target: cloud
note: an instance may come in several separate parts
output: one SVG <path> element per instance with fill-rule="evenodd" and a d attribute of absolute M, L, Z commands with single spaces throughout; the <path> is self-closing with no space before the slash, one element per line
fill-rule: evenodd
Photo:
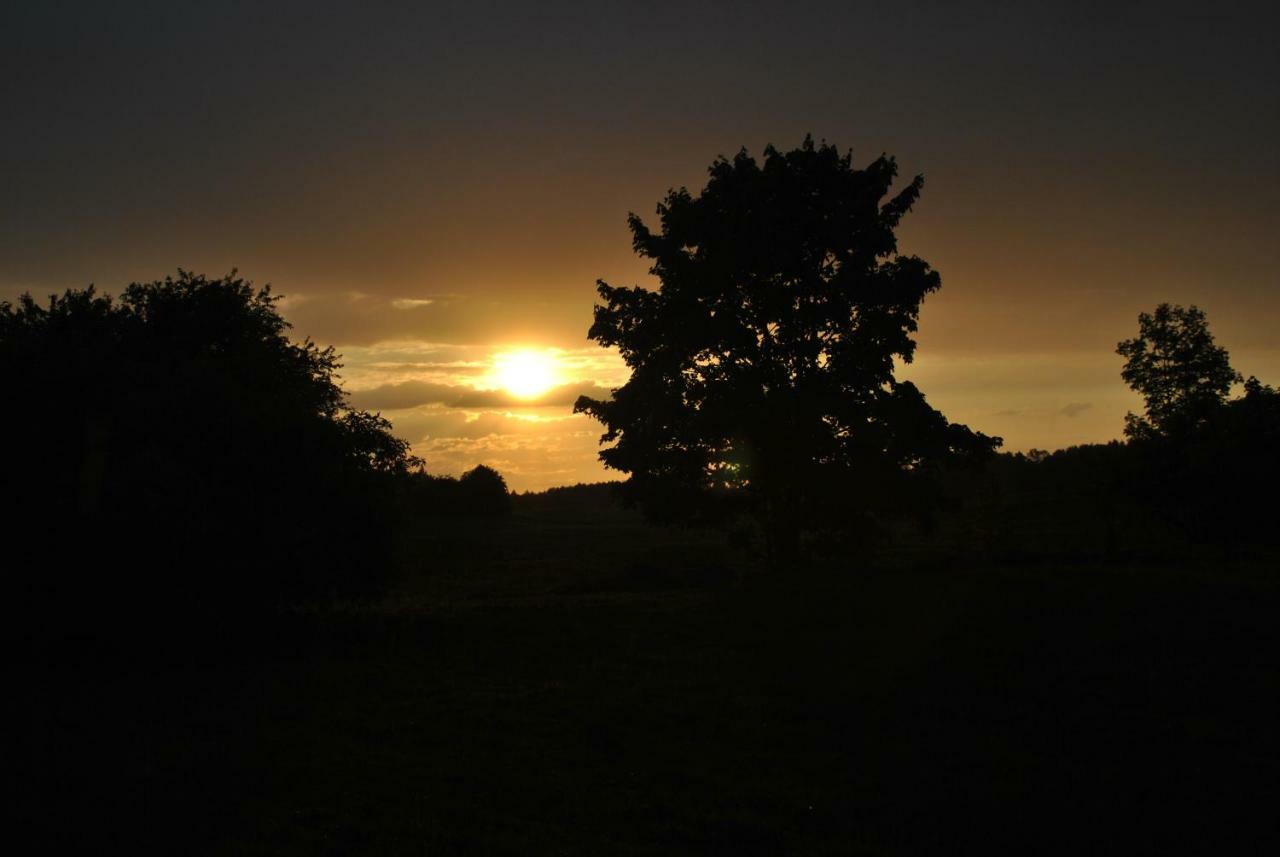
<path fill-rule="evenodd" d="M 362 365 L 358 368 L 368 371 L 379 371 L 389 376 L 399 375 L 412 376 L 431 373 L 453 376 L 473 376 L 490 372 L 493 368 L 487 364 L 472 364 L 457 362 L 435 361 L 375 362 Z"/>
<path fill-rule="evenodd" d="M 1090 403 L 1076 402 L 1072 402 L 1059 409 L 1059 413 L 1069 418 L 1073 418 L 1082 413 L 1091 409 L 1092 405 Z"/>
<path fill-rule="evenodd" d="M 411 340 L 459 345 L 486 344 L 517 341 L 559 346 L 583 344 L 592 320 L 592 302 L 581 297 L 552 299 L 505 293 L 501 297 L 454 295 L 438 295 L 427 298 L 390 298 L 353 291 L 337 294 L 290 294 L 278 305 L 297 338 L 309 337 L 322 344 L 365 345 L 395 340 Z"/>
<path fill-rule="evenodd" d="M 528 343 L 515 340 L 485 345 L 453 345 L 423 340 L 388 340 L 369 345 L 345 344 L 338 349 L 343 367 L 341 375 L 353 388 L 364 389 L 407 380 L 428 380 L 452 384 L 462 384 L 462 379 L 493 371 L 496 354 L 516 348 L 529 347 Z M 591 346 L 570 349 L 556 348 L 547 351 L 554 360 L 560 375 L 568 381 L 593 381 L 602 385 L 621 386 L 631 373 L 616 350 Z"/>
<path fill-rule="evenodd" d="M 382 385 L 369 389 L 351 393 L 349 398 L 353 406 L 365 410 L 399 410 L 428 405 L 439 405 L 451 408 L 520 408 L 554 406 L 569 407 L 582 395 L 598 398 L 607 398 L 612 394 L 608 388 L 589 382 L 572 383 L 556 387 L 535 399 L 520 399 L 501 389 L 482 389 L 466 386 L 410 380 Z"/>
<path fill-rule="evenodd" d="M 452 385 L 422 381 L 407 381 L 398 383 L 386 384 L 367 390 L 351 392 L 348 399 L 353 407 L 371 411 L 400 410 L 422 405 L 439 404 L 450 405 L 464 388 Z"/>
<path fill-rule="evenodd" d="M 450 439 L 476 439 L 496 435 L 531 435 L 550 436 L 564 431 L 568 422 L 583 419 L 561 410 L 551 413 L 516 413 L 500 411 L 469 412 L 438 406 L 427 406 L 384 414 L 392 423 L 395 434 L 411 442 L 418 451 L 423 445 Z"/>
<path fill-rule="evenodd" d="M 477 387 L 493 371 L 496 354 L 522 344 L 518 339 L 510 344 L 447 344 L 431 340 L 394 339 L 368 344 L 346 344 L 341 347 L 342 377 L 352 406 L 380 412 L 391 421 L 394 433 L 410 443 L 415 454 L 424 458 L 430 473 L 457 475 L 481 463 L 499 469 L 514 490 L 536 490 L 561 484 L 618 477 L 604 470 L 597 459 L 602 426 L 584 416 L 571 414 L 571 406 L 581 394 L 606 399 L 630 374 L 617 352 L 592 346 L 549 351 L 565 383 L 532 400 L 519 400 L 504 390 Z"/>

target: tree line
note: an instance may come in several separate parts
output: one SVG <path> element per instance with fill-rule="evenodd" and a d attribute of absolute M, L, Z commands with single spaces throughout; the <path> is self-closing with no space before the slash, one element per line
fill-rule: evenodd
<path fill-rule="evenodd" d="M 921 196 L 922 175 L 893 193 L 897 164 L 883 155 L 861 169 L 834 147 L 808 139 L 787 153 L 767 146 L 762 163 L 745 152 L 713 162 L 703 190 L 673 189 L 657 207 L 658 230 L 630 215 L 634 251 L 651 262 L 658 289 L 616 287 L 601 281 L 590 339 L 620 352 L 632 375 L 609 399 L 580 398 L 575 408 L 604 423 L 602 463 L 629 475 L 623 487 L 626 499 L 660 520 L 734 521 L 754 531 L 774 562 L 790 562 L 805 540 L 819 546 L 861 540 L 912 519 L 927 529 L 958 506 L 991 506 L 992 473 L 1041 463 L 997 454 L 1002 440 L 946 420 L 913 384 L 894 378 L 895 362 L 912 362 L 921 303 L 942 284 L 927 261 L 898 253 L 895 229 Z M 1277 393 L 1254 378 L 1244 382 L 1244 396 L 1229 401 L 1231 386 L 1244 381 L 1210 334 L 1203 311 L 1164 304 L 1139 318 L 1139 336 L 1119 343 L 1123 379 L 1145 397 L 1146 413 L 1126 419 L 1127 444 L 1060 455 L 1093 480 L 1092 508 L 1133 501 L 1192 541 L 1226 539 L 1245 544 L 1268 538 L 1266 496 L 1277 483 Z"/>
<path fill-rule="evenodd" d="M 69 616 L 67 624 L 86 623 L 101 612 L 234 614 L 337 593 L 355 595 L 377 591 L 391 568 L 398 526 L 407 514 L 503 514 L 509 501 L 501 475 L 481 466 L 457 480 L 431 476 L 382 416 L 350 407 L 336 377 L 340 365 L 334 349 L 292 340 L 269 287 L 258 288 L 233 273 L 217 280 L 181 270 L 176 277 L 130 285 L 116 300 L 90 287 L 54 295 L 43 305 L 28 295 L 0 306 L 0 384 L 8 404 L 0 429 L 4 465 L 9 584 L 19 603 L 39 606 L 30 616 Z"/>
<path fill-rule="evenodd" d="M 658 208 L 658 230 L 630 216 L 634 251 L 649 261 L 658 289 L 600 284 L 590 339 L 619 351 L 632 374 L 608 399 L 580 398 L 574 409 L 603 422 L 601 461 L 624 475 L 622 498 L 659 522 L 724 526 L 780 566 L 833 546 L 864 551 L 887 531 L 927 536 L 949 521 L 968 520 L 962 540 L 979 547 L 1008 519 L 1055 495 L 1054 512 L 1089 510 L 1078 526 L 1101 528 L 1106 544 L 1123 542 L 1124 516 L 1190 543 L 1251 544 L 1272 540 L 1267 498 L 1278 482 L 1280 394 L 1255 378 L 1243 379 L 1211 336 L 1203 311 L 1164 304 L 1140 316 L 1138 336 L 1119 343 L 1123 379 L 1144 396 L 1145 413 L 1126 418 L 1125 442 L 1037 455 L 1000 454 L 1001 439 L 947 420 L 915 385 L 895 378 L 895 364 L 912 362 L 921 303 L 942 284 L 926 260 L 898 253 L 895 229 L 920 198 L 922 176 L 894 191 L 898 166 L 887 156 L 855 168 L 851 155 L 807 138 L 798 149 L 715 160 L 702 191 L 672 190 Z M 502 475 L 482 466 L 457 479 L 433 476 L 382 416 L 351 407 L 337 380 L 335 350 L 291 339 L 272 292 L 231 274 L 218 280 L 180 270 L 177 276 L 129 286 L 117 300 L 90 288 L 0 305 L 0 384 L 8 405 L 1 421 L 10 586 L 31 617 L 100 613 L 103 605 L 215 615 L 380 590 L 394 565 L 398 528 L 414 516 L 505 515 L 512 506 Z"/>

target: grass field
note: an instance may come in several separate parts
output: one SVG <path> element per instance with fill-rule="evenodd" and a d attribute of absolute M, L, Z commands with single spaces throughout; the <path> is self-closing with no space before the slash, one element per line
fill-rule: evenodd
<path fill-rule="evenodd" d="M 562 510 L 520 501 L 511 520 L 424 522 L 404 547 L 403 579 L 383 601 L 307 608 L 269 633 L 220 629 L 229 642 L 215 656 L 155 645 L 146 659 L 86 644 L 75 657 L 36 652 L 21 751 L 34 772 L 17 805 L 38 824 L 44 853 L 607 855 L 943 853 L 960 851 L 1122 853 L 1268 853 L 1277 839 L 1280 648 L 1280 576 L 1265 568 L 984 565 L 959 558 L 889 552 L 785 574 L 767 571 L 708 533 L 653 529 L 614 507 Z"/>

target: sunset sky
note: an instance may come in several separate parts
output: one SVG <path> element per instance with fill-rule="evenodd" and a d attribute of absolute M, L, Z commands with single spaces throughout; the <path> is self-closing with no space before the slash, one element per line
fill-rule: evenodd
<path fill-rule="evenodd" d="M 1115 439 L 1138 400 L 1122 383 L 1115 343 L 1136 333 L 1136 315 L 1162 301 L 1199 304 L 1238 371 L 1280 384 L 1280 68 L 1274 4 L 983 3 L 977 12 L 946 2 L 844 3 L 6 3 L 0 25 L 0 300 L 94 284 L 108 293 L 182 269 L 273 284 L 296 334 L 338 347 L 353 404 L 385 414 L 435 473 L 458 473 L 480 462 L 498 468 L 519 491 L 610 477 L 594 460 L 600 425 L 570 413 L 575 396 L 625 382 L 621 361 L 586 340 L 597 277 L 616 285 L 653 283 L 631 250 L 626 213 L 649 215 L 670 186 L 699 190 L 716 155 L 798 146 L 806 133 L 851 150 L 861 166 L 883 152 L 896 156 L 904 177 L 925 174 L 924 196 L 900 229 L 901 251 L 922 256 L 941 272 L 944 287 L 924 304 L 917 362 L 903 371 L 944 414 L 1025 450 Z"/>

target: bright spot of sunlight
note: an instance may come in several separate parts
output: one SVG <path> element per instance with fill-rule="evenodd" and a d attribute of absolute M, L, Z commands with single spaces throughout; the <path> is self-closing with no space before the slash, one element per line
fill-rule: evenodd
<path fill-rule="evenodd" d="M 561 383 L 557 360 L 553 352 L 545 350 L 520 349 L 495 354 L 491 382 L 519 399 L 535 399 Z"/>

